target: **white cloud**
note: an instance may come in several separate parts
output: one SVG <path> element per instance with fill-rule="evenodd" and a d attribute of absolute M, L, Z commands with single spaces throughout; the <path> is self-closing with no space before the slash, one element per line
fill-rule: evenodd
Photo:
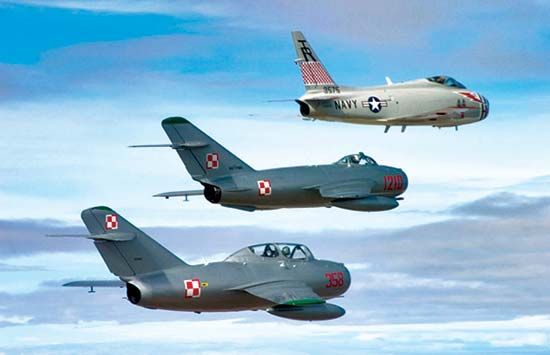
<path fill-rule="evenodd" d="M 214 16 L 222 15 L 225 11 L 225 7 L 212 1 L 207 4 L 198 3 L 193 1 L 167 1 L 145 0 L 119 0 L 115 1 L 103 0 L 86 1 L 80 0 L 12 0 L 12 2 L 29 5 L 90 11 L 101 12 L 126 13 L 146 13 L 176 16 L 186 14 L 200 14 Z"/>
<path fill-rule="evenodd" d="M 155 343 L 164 344 L 191 343 L 198 347 L 206 345 L 226 344 L 230 350 L 232 346 L 256 346 L 261 345 L 269 348 L 284 339 L 285 345 L 300 341 L 302 345 L 314 344 L 327 338 L 336 339 L 350 346 L 357 342 L 386 349 L 394 347 L 412 346 L 421 349 L 427 347 L 433 349 L 434 345 L 441 349 L 452 349 L 481 343 L 497 348 L 521 346 L 549 346 L 550 316 L 546 315 L 520 317 L 508 320 L 435 323 L 389 324 L 370 325 L 360 324 L 350 324 L 304 323 L 285 321 L 255 322 L 250 323 L 240 318 L 215 321 L 179 321 L 147 322 L 132 324 L 122 324 L 114 321 L 104 322 L 80 322 L 76 324 L 54 324 L 20 325 L 16 327 L 5 327 L 0 334 L 0 346 L 8 349 L 21 347 L 26 348 L 59 344 L 67 345 L 109 343 L 138 343 L 142 344 Z"/>
<path fill-rule="evenodd" d="M 372 272 L 366 274 L 361 277 L 362 281 L 351 283 L 352 290 L 375 289 L 408 288 L 450 289 L 466 288 L 467 289 L 478 289 L 482 287 L 496 287 L 481 281 L 443 280 L 445 279 L 414 277 L 404 273 L 394 273 Z"/>
<path fill-rule="evenodd" d="M 0 323 L 8 323 L 16 325 L 26 324 L 31 320 L 34 318 L 31 316 L 8 316 L 0 315 Z"/>
<path fill-rule="evenodd" d="M 384 341 L 398 343 L 411 343 L 420 342 L 427 343 L 452 341 L 457 342 L 474 343 L 483 342 L 495 347 L 524 346 L 528 345 L 535 346 L 550 346 L 550 317 L 546 315 L 519 317 L 511 320 L 493 321 L 474 321 L 439 323 L 409 324 L 376 325 L 362 327 L 361 334 L 356 338 L 365 342 Z"/>
<path fill-rule="evenodd" d="M 345 265 L 348 270 L 352 271 L 369 269 L 372 265 L 369 263 L 346 263 Z"/>

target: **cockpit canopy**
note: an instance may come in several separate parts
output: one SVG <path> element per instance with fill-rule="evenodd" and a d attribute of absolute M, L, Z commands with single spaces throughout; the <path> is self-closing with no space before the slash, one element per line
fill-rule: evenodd
<path fill-rule="evenodd" d="M 342 158 L 334 164 L 351 166 L 354 165 L 378 165 L 374 159 L 368 156 L 361 152 L 358 152 L 360 153 L 348 155 Z"/>
<path fill-rule="evenodd" d="M 295 260 L 302 260 L 306 261 L 315 259 L 308 247 L 302 244 L 288 243 L 265 243 L 263 244 L 258 244 L 246 247 L 234 253 L 227 258 L 226 261 L 237 261 L 235 262 L 248 261 L 259 258 L 283 258 Z"/>
<path fill-rule="evenodd" d="M 461 83 L 454 79 L 454 78 L 442 75 L 437 75 L 439 76 L 436 76 L 425 78 L 429 81 L 435 83 L 441 84 L 448 87 L 453 87 L 462 89 L 466 89 L 466 87 Z"/>

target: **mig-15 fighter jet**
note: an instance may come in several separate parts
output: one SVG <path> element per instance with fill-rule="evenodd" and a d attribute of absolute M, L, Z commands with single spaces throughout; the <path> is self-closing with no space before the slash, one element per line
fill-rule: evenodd
<path fill-rule="evenodd" d="M 172 144 L 133 145 L 129 147 L 169 147 L 175 149 L 192 178 L 203 185 L 204 190 L 177 191 L 161 193 L 154 196 L 167 198 L 179 196 L 204 195 L 209 202 L 228 207 L 248 211 L 306 207 L 335 207 L 358 211 L 383 211 L 395 208 L 399 205 L 400 195 L 407 189 L 408 183 L 407 175 L 401 169 L 377 164 L 375 160 L 361 153 L 349 155 L 332 164 L 322 165 L 289 167 L 261 170 L 255 170 L 184 118 L 173 117 L 162 120 L 162 125 Z"/>
<path fill-rule="evenodd" d="M 85 237 L 92 240 L 109 269 L 119 280 L 90 280 L 68 282 L 64 286 L 90 288 L 90 292 L 95 292 L 93 287 L 125 287 L 128 300 L 133 304 L 147 308 L 178 311 L 207 312 L 223 312 L 249 310 L 264 310 L 275 316 L 298 320 L 327 320 L 341 317 L 346 310 L 325 300 L 341 296 L 350 286 L 350 273 L 342 263 L 316 259 L 305 245 L 293 243 L 268 243 L 249 246 L 234 253 L 221 262 L 197 265 L 187 264 L 109 207 L 99 206 L 84 210 L 81 215 L 90 235 L 58 235 L 58 237 Z"/>
<path fill-rule="evenodd" d="M 489 102 L 484 96 L 467 88 L 456 80 L 448 76 L 440 75 L 416 80 L 394 83 L 386 76 L 386 85 L 371 87 L 349 87 L 336 84 L 321 62 L 319 58 L 301 32 L 295 31 L 292 36 L 298 58 L 295 61 L 300 69 L 306 92 L 296 101 L 299 105 L 301 115 L 306 118 L 361 124 L 385 126 L 385 133 L 392 126 L 401 126 L 403 132 L 407 126 L 457 127 L 460 125 L 477 122 L 486 118 L 489 113 Z"/>

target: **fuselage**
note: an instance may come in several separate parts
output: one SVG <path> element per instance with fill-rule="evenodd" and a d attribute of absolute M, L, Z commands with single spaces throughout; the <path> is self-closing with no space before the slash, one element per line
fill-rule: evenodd
<path fill-rule="evenodd" d="M 364 124 L 391 126 L 428 125 L 439 127 L 457 126 L 480 121 L 487 117 L 489 110 L 489 104 L 486 98 L 479 94 L 462 87 L 449 86 L 426 79 L 421 79 L 412 81 L 368 88 L 358 88 L 335 86 L 326 86 L 318 90 L 310 90 L 297 100 L 300 106 L 300 112 L 306 118 Z"/>
<path fill-rule="evenodd" d="M 330 164 L 329 165 L 303 166 L 262 170 L 251 172 L 239 173 L 223 178 L 219 178 L 213 181 L 221 190 L 217 200 L 210 201 L 231 206 L 252 206 L 259 209 L 293 208 L 331 206 L 339 199 L 332 197 L 324 197 L 320 192 L 320 187 L 343 184 L 347 182 L 354 182 L 370 188 L 370 196 L 388 197 L 394 199 L 407 189 L 408 181 L 406 174 L 401 169 L 380 165 L 354 165 Z M 260 182 L 266 182 L 269 186 L 269 191 L 263 191 L 259 186 Z M 382 209 L 372 208 L 373 211 Z"/>
<path fill-rule="evenodd" d="M 324 260 L 293 260 L 281 256 L 277 258 L 260 258 L 256 263 L 249 260 L 216 262 L 202 265 L 183 266 L 127 279 L 128 289 L 128 299 L 133 303 L 146 308 L 200 312 L 215 312 L 249 310 L 265 310 L 274 305 L 274 303 L 247 293 L 243 289 L 249 286 L 278 281 L 298 281 L 303 282 L 324 299 L 334 298 L 342 294 L 349 288 L 351 280 L 349 272 L 343 264 Z M 190 280 L 196 280 L 200 286 L 200 290 L 195 297 L 188 297 L 185 283 Z M 331 284 L 331 280 L 327 275 L 338 274 L 342 275 L 343 282 Z"/>

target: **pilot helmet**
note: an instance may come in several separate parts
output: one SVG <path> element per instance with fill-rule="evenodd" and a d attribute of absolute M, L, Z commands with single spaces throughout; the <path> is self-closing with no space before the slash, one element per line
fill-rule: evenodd
<path fill-rule="evenodd" d="M 284 256 L 287 257 L 290 255 L 290 248 L 288 246 L 284 246 L 281 251 Z"/>

